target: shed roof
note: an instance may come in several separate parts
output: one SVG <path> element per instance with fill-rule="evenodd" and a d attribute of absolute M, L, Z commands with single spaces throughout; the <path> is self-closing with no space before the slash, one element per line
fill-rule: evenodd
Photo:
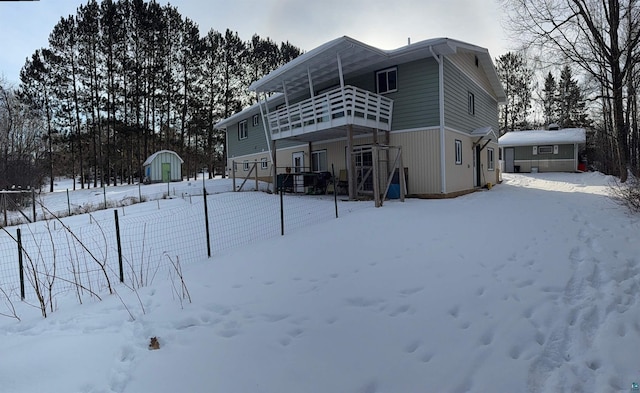
<path fill-rule="evenodd" d="M 169 153 L 176 156 L 180 161 L 181 164 L 185 162 L 181 159 L 181 158 L 176 152 L 168 150 L 161 150 L 159 151 L 154 153 L 147 158 L 143 164 L 143 166 L 150 165 L 153 160 L 159 155 L 163 153 Z"/>
<path fill-rule="evenodd" d="M 499 146 L 521 146 L 545 144 L 561 144 L 586 143 L 586 133 L 584 128 L 568 128 L 567 129 L 555 130 L 537 130 L 515 131 L 509 132 L 499 138 Z"/>

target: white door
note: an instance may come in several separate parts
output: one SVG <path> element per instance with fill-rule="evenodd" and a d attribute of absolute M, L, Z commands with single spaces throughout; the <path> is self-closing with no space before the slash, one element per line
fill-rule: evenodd
<path fill-rule="evenodd" d="M 300 173 L 304 172 L 304 152 L 294 152 L 292 155 L 293 169 L 293 173 Z M 294 192 L 298 192 L 303 193 L 304 191 L 304 175 L 294 175 Z"/>

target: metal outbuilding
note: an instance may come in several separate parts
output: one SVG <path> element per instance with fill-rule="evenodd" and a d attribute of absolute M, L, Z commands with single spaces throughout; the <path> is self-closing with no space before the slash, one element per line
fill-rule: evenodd
<path fill-rule="evenodd" d="M 586 143 L 586 134 L 585 129 L 579 128 L 515 131 L 504 134 L 499 140 L 503 167 L 502 171 L 507 173 L 520 172 L 572 172 L 585 170 L 581 157 Z"/>
<path fill-rule="evenodd" d="M 144 172 L 144 183 L 154 183 L 174 181 L 182 181 L 182 165 L 184 161 L 181 158 L 176 152 L 168 150 L 161 150 L 148 157 L 143 164 Z"/>

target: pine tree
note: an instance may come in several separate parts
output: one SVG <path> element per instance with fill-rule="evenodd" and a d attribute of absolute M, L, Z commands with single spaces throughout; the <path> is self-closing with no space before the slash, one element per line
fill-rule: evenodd
<path fill-rule="evenodd" d="M 587 116 L 585 106 L 586 106 L 583 94 L 576 80 L 572 76 L 572 72 L 569 66 L 564 66 L 561 72 L 558 87 L 558 97 L 557 116 L 559 124 L 563 128 L 582 127 L 587 126 L 589 122 Z"/>
<path fill-rule="evenodd" d="M 545 127 L 552 123 L 557 123 L 557 112 L 558 102 L 557 100 L 558 90 L 556 81 L 551 72 L 550 71 L 545 79 L 544 86 L 542 93 L 543 117 L 544 115 Z"/>
<path fill-rule="evenodd" d="M 509 131 L 526 128 L 528 124 L 527 122 L 528 112 L 531 107 L 531 88 L 533 73 L 526 64 L 524 56 L 520 53 L 509 52 L 496 59 L 496 69 L 501 82 L 505 90 L 507 102 L 503 107 L 503 111 L 500 114 L 500 133 L 503 134 Z"/>

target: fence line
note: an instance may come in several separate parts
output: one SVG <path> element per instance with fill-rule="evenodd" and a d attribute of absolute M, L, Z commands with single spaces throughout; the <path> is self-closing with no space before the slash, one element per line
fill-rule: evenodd
<path fill-rule="evenodd" d="M 71 291 L 76 292 L 79 299 L 92 293 L 101 293 L 124 277 L 124 285 L 135 288 L 151 284 L 155 278 L 166 278 L 173 268 L 172 261 L 179 260 L 183 265 L 208 258 L 206 217 L 209 219 L 211 249 L 213 256 L 230 249 L 279 236 L 281 232 L 280 213 L 284 216 L 286 233 L 336 217 L 334 196 L 283 195 L 283 209 L 281 213 L 279 195 L 261 192 L 211 194 L 206 198 L 208 215 L 205 216 L 204 198 L 194 196 L 160 200 L 139 205 L 135 209 L 124 206 L 118 209 L 118 234 L 113 209 L 100 211 L 89 214 L 43 221 L 21 226 L 26 301 L 38 301 L 36 288 L 54 298 L 59 294 Z M 20 298 L 19 247 L 17 241 L 16 227 L 0 230 L 0 287 L 13 298 Z M 347 203 L 350 209 L 341 209 L 345 213 L 374 206 L 372 202 L 341 202 L 340 207 Z M 118 250 L 118 235 L 120 239 L 120 254 Z M 121 258 L 123 270 L 119 269 Z"/>

